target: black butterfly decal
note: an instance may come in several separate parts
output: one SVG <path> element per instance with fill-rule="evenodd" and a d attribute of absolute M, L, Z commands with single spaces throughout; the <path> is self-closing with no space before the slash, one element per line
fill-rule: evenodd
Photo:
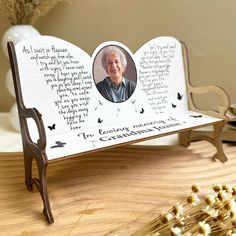
<path fill-rule="evenodd" d="M 172 108 L 176 108 L 177 105 L 176 105 L 172 103 Z"/>
<path fill-rule="evenodd" d="M 140 112 L 142 115 L 144 113 L 144 109 L 142 108 Z"/>
<path fill-rule="evenodd" d="M 181 95 L 178 91 L 177 95 L 177 99 L 180 100 L 182 99 L 183 95 Z"/>
<path fill-rule="evenodd" d="M 190 115 L 191 117 L 196 118 L 202 118 L 202 115 Z"/>
<path fill-rule="evenodd" d="M 51 125 L 53 126 L 49 126 L 47 127 L 51 130 L 54 130 L 56 125 L 56 124 Z"/>
<path fill-rule="evenodd" d="M 55 143 L 56 145 L 50 147 L 53 148 L 57 148 L 64 147 L 65 144 L 67 144 L 59 141 L 56 141 Z"/>
<path fill-rule="evenodd" d="M 104 121 L 99 118 L 98 119 L 98 123 L 100 123 L 100 124 Z"/>

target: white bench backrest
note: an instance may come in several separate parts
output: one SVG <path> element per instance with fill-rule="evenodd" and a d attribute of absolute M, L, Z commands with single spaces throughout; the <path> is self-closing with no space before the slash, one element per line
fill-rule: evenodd
<path fill-rule="evenodd" d="M 73 44 L 57 38 L 49 36 L 38 36 L 38 37 L 26 40 L 19 43 L 15 46 L 18 63 L 23 99 L 25 106 L 29 108 L 33 107 L 37 108 L 42 115 L 47 135 L 50 135 L 69 132 L 77 132 L 99 126 L 103 126 L 115 124 L 126 121 L 158 116 L 164 114 L 171 114 L 188 110 L 186 86 L 183 63 L 181 43 L 173 37 L 159 37 L 152 40 L 145 44 L 134 54 L 123 44 L 116 42 L 107 42 L 98 46 L 91 56 Z M 126 101 L 119 103 L 111 102 L 104 98 L 99 92 L 96 86 L 96 77 L 102 70 L 96 67 L 101 64 L 97 59 L 101 49 L 109 45 L 115 45 L 121 47 L 125 51 L 129 58 L 129 66 L 136 65 L 131 68 L 127 68 L 132 76 L 136 76 L 136 88 L 132 95 Z M 32 139 L 37 137 L 37 133 L 33 123 L 29 122 Z"/>

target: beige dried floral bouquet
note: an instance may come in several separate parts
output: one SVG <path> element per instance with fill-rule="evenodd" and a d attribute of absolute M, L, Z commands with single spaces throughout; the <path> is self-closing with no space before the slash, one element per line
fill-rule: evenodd
<path fill-rule="evenodd" d="M 200 188 L 196 183 L 191 188 L 191 193 L 187 198 L 185 203 L 178 203 L 138 231 L 131 236 L 224 236 L 236 236 L 236 187 L 228 184 L 217 184 L 212 186 L 207 192 L 201 193 Z"/>
<path fill-rule="evenodd" d="M 0 12 L 4 13 L 8 18 L 11 24 L 14 25 L 30 24 L 34 24 L 37 19 L 41 16 L 45 15 L 48 12 L 58 3 L 63 1 L 67 1 L 68 2 L 70 0 L 0 0 Z"/>

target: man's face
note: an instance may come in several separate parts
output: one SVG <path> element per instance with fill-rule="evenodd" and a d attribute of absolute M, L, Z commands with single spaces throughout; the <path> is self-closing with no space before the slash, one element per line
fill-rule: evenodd
<path fill-rule="evenodd" d="M 112 79 L 117 79 L 122 77 L 122 74 L 124 70 L 123 71 L 123 67 L 120 61 L 120 60 L 119 56 L 118 56 L 114 54 L 108 54 L 106 57 L 106 63 L 107 69 L 106 71 L 111 78 Z"/>

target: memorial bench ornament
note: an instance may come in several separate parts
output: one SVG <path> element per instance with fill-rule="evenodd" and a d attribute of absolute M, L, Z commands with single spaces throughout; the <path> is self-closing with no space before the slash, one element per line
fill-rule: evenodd
<path fill-rule="evenodd" d="M 111 41 L 103 43 L 96 48 L 91 56 L 76 46 L 61 39 L 49 36 L 40 36 L 19 43 L 14 47 L 12 43 L 8 44 L 20 119 L 25 162 L 26 178 L 26 185 L 31 191 L 33 183 L 39 188 L 44 204 L 44 213 L 49 223 L 53 223 L 53 219 L 48 198 L 46 179 L 46 165 L 51 161 L 72 156 L 85 154 L 89 152 L 131 143 L 174 133 L 179 133 L 180 144 L 187 146 L 191 140 L 202 138 L 208 140 L 216 146 L 217 152 L 213 157 L 222 161 L 227 161 L 223 151 L 220 138 L 220 133 L 227 119 L 225 113 L 228 108 L 228 97 L 221 88 L 212 86 L 198 88 L 191 86 L 189 80 L 187 56 L 186 48 L 183 43 L 172 37 L 158 37 L 146 43 L 134 54 L 122 43 Z M 134 92 L 128 98 L 121 102 L 111 102 L 100 93 L 97 87 L 97 80 L 102 70 L 100 60 L 101 54 L 105 48 L 110 46 L 117 47 L 124 52 L 128 61 L 124 77 L 129 76 L 136 85 Z M 216 91 L 222 98 L 222 103 L 218 111 L 200 111 L 196 108 L 192 99 L 192 93 L 204 93 L 211 90 Z M 213 125 L 215 129 L 214 137 L 190 137 L 190 130 L 208 125 Z M 37 161 L 39 172 L 39 179 L 32 179 L 31 172 L 31 165 L 33 156 Z"/>

